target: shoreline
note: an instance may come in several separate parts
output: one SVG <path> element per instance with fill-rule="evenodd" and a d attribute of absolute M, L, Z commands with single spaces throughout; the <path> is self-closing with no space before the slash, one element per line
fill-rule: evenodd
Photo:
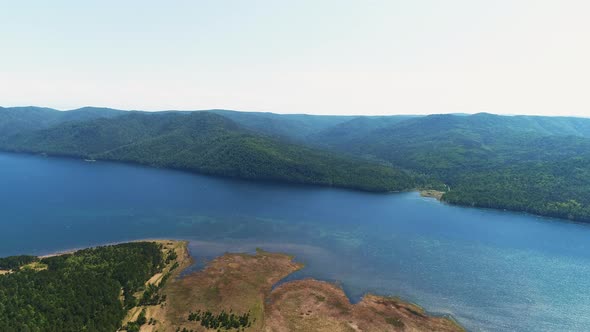
<path fill-rule="evenodd" d="M 314 187 L 320 189 L 334 189 L 378 195 L 416 192 L 425 197 L 429 197 L 437 199 L 438 201 L 455 207 L 485 209 L 496 211 L 505 211 L 515 213 L 520 213 L 537 217 L 544 218 L 560 222 L 570 222 L 584 224 L 590 224 L 590 222 L 583 219 L 570 219 L 562 217 L 535 213 L 519 209 L 497 208 L 483 205 L 463 204 L 442 200 L 442 194 L 439 198 L 428 194 L 422 195 L 422 192 L 432 191 L 445 194 L 444 192 L 433 190 L 423 190 L 415 188 L 410 188 L 402 190 L 371 190 L 354 187 L 344 186 L 338 186 L 326 184 L 299 182 L 293 182 L 285 180 L 276 179 L 252 178 L 233 176 L 228 176 L 220 174 L 204 172 L 184 168 L 164 167 L 155 166 L 139 162 L 120 160 L 97 159 L 93 162 L 86 162 L 84 156 L 71 155 L 51 154 L 37 152 L 19 151 L 0 149 L 0 153 L 38 157 L 67 159 L 80 161 L 89 164 L 102 162 L 109 163 L 160 170 L 177 171 L 182 173 L 235 181 L 240 181 L 248 183 L 271 185 L 283 185 L 305 187 Z"/>
<path fill-rule="evenodd" d="M 428 189 L 428 190 L 427 190 L 420 189 L 416 190 L 422 197 L 433 198 L 439 201 L 439 202 L 443 202 L 442 198 L 445 193 L 446 192 L 436 190 L 432 190 Z"/>
<path fill-rule="evenodd" d="M 174 276 L 164 287 L 163 294 L 167 295 L 169 302 L 161 309 L 148 309 L 148 313 L 162 321 L 156 326 L 140 331 L 174 331 L 174 328 L 195 327 L 194 323 L 185 320 L 192 307 L 201 310 L 245 312 L 252 312 L 258 321 L 245 331 L 268 331 L 281 330 L 302 318 L 297 312 L 296 317 L 285 316 L 285 309 L 300 302 L 316 301 L 312 304 L 303 305 L 298 311 L 305 309 L 305 317 L 319 319 L 327 324 L 336 320 L 355 329 L 361 326 L 373 326 L 367 330 L 389 331 L 393 327 L 396 332 L 400 326 L 410 327 L 417 331 L 466 331 L 452 315 L 428 312 L 418 305 L 400 298 L 366 293 L 358 303 L 352 303 L 340 285 L 312 278 L 300 279 L 282 282 L 285 277 L 304 267 L 302 263 L 296 262 L 294 256 L 288 254 L 268 252 L 258 248 L 254 254 L 244 253 L 225 253 L 208 262 L 202 269 L 185 274 L 183 272 L 196 261 L 188 250 L 188 241 L 182 241 L 183 249 L 189 256 L 190 264 L 184 264 L 176 271 Z M 353 316 L 332 315 L 334 310 L 345 310 Z M 312 326 L 304 325 L 303 329 L 297 322 L 299 328 L 289 329 L 295 331 L 306 331 Z M 220 294 L 212 298 L 210 292 L 213 288 Z M 134 316 L 140 311 L 135 309 Z M 325 301 L 321 298 L 332 299 Z"/>
<path fill-rule="evenodd" d="M 182 243 L 186 242 L 185 248 L 190 261 L 189 264 L 180 268 L 176 276 L 182 278 L 192 274 L 197 273 L 207 268 L 210 261 L 205 264 L 202 268 L 190 272 L 187 274 L 183 272 L 195 264 L 196 260 L 190 253 L 187 245 L 195 241 L 184 239 L 172 238 L 168 239 L 156 238 L 141 238 L 143 239 L 117 241 L 85 247 L 79 247 L 57 251 L 47 254 L 36 256 L 40 259 L 75 253 L 80 250 L 89 249 L 106 246 L 137 242 L 163 242 L 170 241 Z M 346 298 L 353 304 L 361 303 L 366 296 L 374 296 L 386 298 L 409 304 L 420 308 L 426 313 L 431 316 L 451 319 L 459 324 L 452 315 L 438 312 L 432 312 L 427 310 L 418 304 L 414 302 L 395 295 L 381 295 L 370 292 L 365 292 L 360 298 L 355 301 L 345 294 Z M 301 279 L 295 279 L 287 281 L 281 280 L 272 286 L 273 290 L 284 284 L 304 280 L 310 280 L 332 284 L 341 287 L 339 284 L 332 281 L 306 277 Z M 242 252 L 226 252 L 226 254 L 239 255 L 253 255 L 260 250 L 266 252 L 258 247 L 252 253 Z M 295 255 L 287 254 L 282 254 L 294 259 L 298 258 Z M 0 275 L 10 273 L 10 271 L 0 270 Z M 214 258 L 215 259 L 224 256 L 224 253 Z M 434 198 L 429 196 L 422 196 L 425 197 Z"/>
<path fill-rule="evenodd" d="M 40 255 L 31 255 L 37 257 L 40 259 L 58 256 L 62 255 L 71 254 L 81 250 L 90 249 L 99 247 L 110 246 L 127 243 L 142 242 L 152 242 L 171 241 L 180 242 L 184 241 L 191 242 L 188 240 L 173 238 L 168 239 L 156 238 L 141 238 L 143 239 L 131 240 L 126 240 L 110 242 L 107 242 L 95 245 L 65 249 L 60 250 Z"/>
<path fill-rule="evenodd" d="M 190 253 L 188 240 L 151 238 L 111 243 L 89 247 L 64 250 L 36 257 L 40 259 L 74 253 L 80 250 L 136 242 L 153 242 L 161 244 L 163 253 L 176 252 L 176 257 L 146 281 L 145 286 L 157 286 L 166 300 L 162 305 L 139 305 L 129 309 L 122 323 L 123 327 L 138 320 L 142 314 L 151 324 L 140 325 L 140 332 L 173 331 L 187 327 L 191 329 L 200 326 L 187 318 L 194 309 L 215 313 L 223 312 L 251 313 L 251 322 L 243 326 L 244 331 L 340 331 L 356 330 L 383 331 L 399 331 L 408 328 L 415 331 L 466 331 L 451 315 L 428 312 L 418 305 L 398 297 L 382 296 L 371 293 L 364 294 L 359 302 L 353 304 L 340 285 L 331 282 L 308 278 L 280 282 L 286 277 L 303 268 L 303 264 L 295 261 L 292 255 L 268 252 L 258 248 L 254 254 L 244 253 L 225 253 L 208 262 L 203 269 L 183 275 L 184 271 L 196 261 Z M 315 329 L 317 321 L 329 329 Z M 144 290 L 134 295 L 141 299 Z M 215 289 L 218 295 L 210 294 Z"/>
<path fill-rule="evenodd" d="M 392 192 L 397 192 L 412 191 L 412 188 L 396 190 L 390 190 L 386 188 L 371 189 L 350 185 L 337 185 L 325 183 L 321 183 L 300 181 L 277 178 L 255 177 L 247 177 L 236 175 L 228 175 L 211 171 L 188 168 L 165 166 L 160 166 L 138 161 L 119 159 L 103 159 L 85 155 L 51 153 L 22 150 L 12 150 L 0 148 L 0 153 L 5 153 L 19 155 L 26 155 L 35 157 L 52 158 L 75 160 L 90 164 L 104 162 L 153 169 L 176 171 L 196 175 L 235 180 L 253 183 L 290 185 L 291 186 L 297 186 L 338 189 L 359 192 L 379 194 L 384 194 Z M 86 160 L 93 160 L 91 163 Z"/>

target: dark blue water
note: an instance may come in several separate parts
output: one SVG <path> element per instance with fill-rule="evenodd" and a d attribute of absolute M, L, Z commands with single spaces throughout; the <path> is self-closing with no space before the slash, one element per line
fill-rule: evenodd
<path fill-rule="evenodd" d="M 197 258 L 211 258 L 226 251 L 253 251 L 256 247 L 295 254 L 307 267 L 291 278 L 312 277 L 339 282 L 353 300 L 357 300 L 366 292 L 400 296 L 423 306 L 430 312 L 453 315 L 461 324 L 474 331 L 590 331 L 590 226 L 513 213 L 448 206 L 412 193 L 382 195 L 321 188 L 262 184 L 201 176 L 179 172 L 100 162 L 88 163 L 82 161 L 7 154 L 0 154 L 0 256 L 27 253 L 36 254 L 142 238 L 181 238 L 191 240 L 191 250 Z"/>

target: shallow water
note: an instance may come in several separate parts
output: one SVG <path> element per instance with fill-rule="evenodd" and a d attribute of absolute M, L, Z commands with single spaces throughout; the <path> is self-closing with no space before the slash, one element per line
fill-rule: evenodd
<path fill-rule="evenodd" d="M 43 254 L 68 249 L 143 238 L 175 238 L 191 240 L 190 250 L 200 263 L 224 252 L 251 252 L 257 248 L 294 254 L 306 267 L 288 278 L 312 277 L 339 282 L 354 302 L 367 292 L 398 296 L 421 305 L 431 312 L 452 315 L 471 331 L 589 331 L 590 324 L 590 226 L 508 212 L 449 206 L 413 193 L 391 194 L 373 194 L 325 188 L 256 183 L 194 175 L 181 172 L 102 162 L 88 163 L 83 161 L 0 153 L 0 256 L 28 253 Z"/>

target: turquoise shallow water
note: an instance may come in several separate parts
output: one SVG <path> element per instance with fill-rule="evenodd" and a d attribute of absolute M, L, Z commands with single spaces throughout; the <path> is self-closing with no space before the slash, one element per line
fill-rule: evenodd
<path fill-rule="evenodd" d="M 471 331 L 590 331 L 590 226 L 515 213 L 449 206 L 413 193 L 389 194 L 373 194 L 326 188 L 264 184 L 194 175 L 180 172 L 101 162 L 91 163 L 75 160 L 0 153 L 0 256 L 26 253 L 41 254 L 68 249 L 143 238 L 179 238 L 191 240 L 191 252 L 202 262 L 226 251 L 241 252 L 253 251 L 256 247 L 293 254 L 307 266 L 289 278 L 315 277 L 340 283 L 352 300 L 356 301 L 366 292 L 400 296 L 423 306 L 430 312 L 452 315 Z"/>

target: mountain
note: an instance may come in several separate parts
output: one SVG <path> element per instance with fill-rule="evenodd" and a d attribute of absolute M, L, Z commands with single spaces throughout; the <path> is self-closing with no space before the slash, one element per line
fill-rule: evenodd
<path fill-rule="evenodd" d="M 281 141 L 246 129 L 224 116 L 205 111 L 199 112 L 132 112 L 116 117 L 103 117 L 85 121 L 71 121 L 63 122 L 45 129 L 24 132 L 0 138 L 0 146 L 3 150 L 96 159 L 138 163 L 152 166 L 174 168 L 209 174 L 261 180 L 281 181 L 343 187 L 373 191 L 405 190 L 414 186 L 413 179 L 405 172 L 375 163 L 347 158 L 306 147 Z"/>
<path fill-rule="evenodd" d="M 562 152 L 560 148 L 553 145 L 546 146 L 544 151 L 538 151 L 546 142 L 541 138 L 550 137 L 576 137 L 583 140 L 590 138 L 590 119 L 538 117 L 513 117 L 481 113 L 468 116 L 446 115 L 433 115 L 408 119 L 375 129 L 362 135 L 352 133 L 348 135 L 338 134 L 329 137 L 325 131 L 316 142 L 335 150 L 387 161 L 406 168 L 436 175 L 447 180 L 453 179 L 456 173 L 513 164 L 517 162 L 558 158 Z M 563 145 L 575 144 L 576 140 L 564 140 Z"/>
<path fill-rule="evenodd" d="M 442 198 L 447 202 L 473 206 L 508 209 L 577 220 L 590 221 L 590 119 L 557 117 L 503 116 L 482 113 L 468 116 L 446 115 L 435 115 L 413 118 L 376 129 L 362 135 L 336 135 L 332 137 L 323 137 L 316 144 L 328 144 L 332 150 L 384 161 L 402 168 L 429 175 L 450 187 Z"/>
<path fill-rule="evenodd" d="M 361 140 L 372 133 L 374 131 L 388 127 L 409 119 L 415 118 L 417 116 L 357 116 L 347 121 L 341 122 L 333 126 L 316 131 L 314 134 L 308 136 L 307 141 L 313 144 L 326 147 L 337 146 L 341 146 L 350 142 Z"/>
<path fill-rule="evenodd" d="M 54 109 L 30 106 L 28 107 L 16 107 L 6 108 L 0 107 L 0 136 L 8 136 L 25 131 L 30 131 L 47 128 L 60 123 L 70 121 L 78 121 L 89 120 L 99 118 L 106 118 L 115 117 L 124 114 L 124 111 L 104 108 L 87 107 L 69 111 L 59 111 Z"/>
<path fill-rule="evenodd" d="M 319 132 L 355 118 L 352 116 L 328 116 L 300 114 L 282 114 L 255 112 L 243 112 L 227 110 L 209 110 L 211 112 L 222 115 L 234 121 L 244 127 L 252 130 L 282 139 L 288 139 L 297 142 L 306 141 L 308 137 L 313 135 Z"/>
<path fill-rule="evenodd" d="M 99 118 L 111 118 L 123 115 L 128 113 L 130 111 L 126 111 L 108 108 L 90 107 L 84 107 L 76 109 L 62 112 L 60 112 L 57 118 L 58 123 L 70 121 L 82 121 L 91 120 Z"/>
<path fill-rule="evenodd" d="M 20 132 L 30 130 L 34 130 L 48 127 L 54 123 L 57 115 L 57 110 L 47 108 L 33 107 L 14 107 L 12 108 L 0 108 L 0 134 L 7 136 Z"/>

